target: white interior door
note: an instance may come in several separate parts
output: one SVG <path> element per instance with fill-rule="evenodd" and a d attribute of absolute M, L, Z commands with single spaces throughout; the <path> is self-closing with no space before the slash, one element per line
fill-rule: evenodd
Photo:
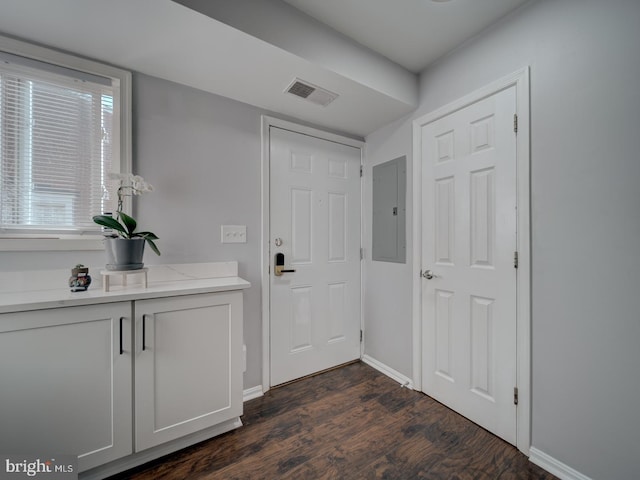
<path fill-rule="evenodd" d="M 278 128 L 271 126 L 270 131 L 270 348 L 271 385 L 276 385 L 360 358 L 360 248 L 361 242 L 360 149 Z M 294 271 L 275 276 L 275 255 L 279 253 L 284 255 L 284 269 Z"/>
<path fill-rule="evenodd" d="M 424 392 L 511 443 L 516 444 L 516 406 L 514 400 L 516 380 L 516 273 L 514 262 L 517 220 L 516 173 L 516 135 L 513 121 L 516 110 L 515 87 L 511 87 L 426 125 L 421 129 L 422 181 L 422 296 L 423 348 L 422 383 Z"/>

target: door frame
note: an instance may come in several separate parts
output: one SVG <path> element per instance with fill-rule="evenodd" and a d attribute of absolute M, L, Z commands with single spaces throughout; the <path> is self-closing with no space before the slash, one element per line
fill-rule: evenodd
<path fill-rule="evenodd" d="M 530 203 L 530 113 L 529 67 L 526 66 L 446 105 L 418 118 L 413 121 L 413 270 L 413 381 L 415 389 L 422 391 L 422 359 L 423 355 L 421 310 L 422 306 L 422 281 L 420 275 L 422 265 L 422 148 L 421 131 L 422 127 L 514 85 L 516 89 L 517 139 L 516 147 L 517 205 L 517 235 L 518 267 L 516 272 L 517 332 L 516 344 L 517 352 L 517 372 L 518 404 L 516 420 L 516 434 L 517 448 L 528 456 L 531 442 L 530 432 L 531 428 L 531 246 Z"/>
<path fill-rule="evenodd" d="M 262 393 L 267 392 L 271 388 L 270 367 L 270 277 L 269 270 L 271 262 L 270 255 L 270 137 L 269 132 L 271 127 L 275 127 L 301 134 L 357 148 L 361 151 L 360 165 L 362 169 L 364 160 L 365 142 L 351 138 L 266 115 L 261 115 L 261 176 L 262 206 L 261 221 L 262 225 L 261 238 L 261 273 L 262 295 Z M 363 303 L 364 295 L 364 262 L 361 262 L 360 275 L 361 279 L 360 300 L 360 327 L 363 331 L 364 319 L 363 315 L 364 309 Z M 364 234 L 364 216 L 361 208 L 360 231 L 362 248 Z M 360 197 L 361 207 L 363 206 L 363 184 L 361 176 Z M 363 354 L 363 343 L 360 342 L 360 358 Z"/>

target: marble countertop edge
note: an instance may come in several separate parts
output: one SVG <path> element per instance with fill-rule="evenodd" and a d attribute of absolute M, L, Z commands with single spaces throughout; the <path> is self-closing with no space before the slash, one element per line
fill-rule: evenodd
<path fill-rule="evenodd" d="M 221 292 L 246 289 L 252 286 L 249 282 L 237 276 L 237 264 L 233 262 L 223 262 L 218 265 L 214 264 L 193 264 L 150 267 L 148 287 L 144 288 L 139 281 L 132 280 L 128 286 L 112 284 L 109 292 L 103 291 L 101 281 L 91 285 L 86 292 L 71 292 L 68 287 L 44 288 L 40 284 L 37 289 L 14 291 L 0 291 L 0 313 L 5 313 L 106 303 L 196 294 Z M 99 277 L 99 272 L 89 272 L 94 276 Z"/>

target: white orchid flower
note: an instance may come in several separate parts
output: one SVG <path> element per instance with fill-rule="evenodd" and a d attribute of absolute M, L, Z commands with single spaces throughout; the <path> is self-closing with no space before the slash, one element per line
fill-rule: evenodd
<path fill-rule="evenodd" d="M 121 211 L 123 206 L 123 197 L 137 195 L 153 191 L 153 186 L 145 181 L 143 177 L 129 173 L 116 173 L 112 172 L 107 176 L 112 180 L 118 181 L 119 185 L 117 190 L 118 200 L 118 211 Z"/>

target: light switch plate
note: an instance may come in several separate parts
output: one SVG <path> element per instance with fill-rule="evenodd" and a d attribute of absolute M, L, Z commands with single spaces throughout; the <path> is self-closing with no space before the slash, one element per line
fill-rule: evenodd
<path fill-rule="evenodd" d="M 246 233 L 247 229 L 246 225 L 221 225 L 221 243 L 247 243 L 247 235 Z"/>

